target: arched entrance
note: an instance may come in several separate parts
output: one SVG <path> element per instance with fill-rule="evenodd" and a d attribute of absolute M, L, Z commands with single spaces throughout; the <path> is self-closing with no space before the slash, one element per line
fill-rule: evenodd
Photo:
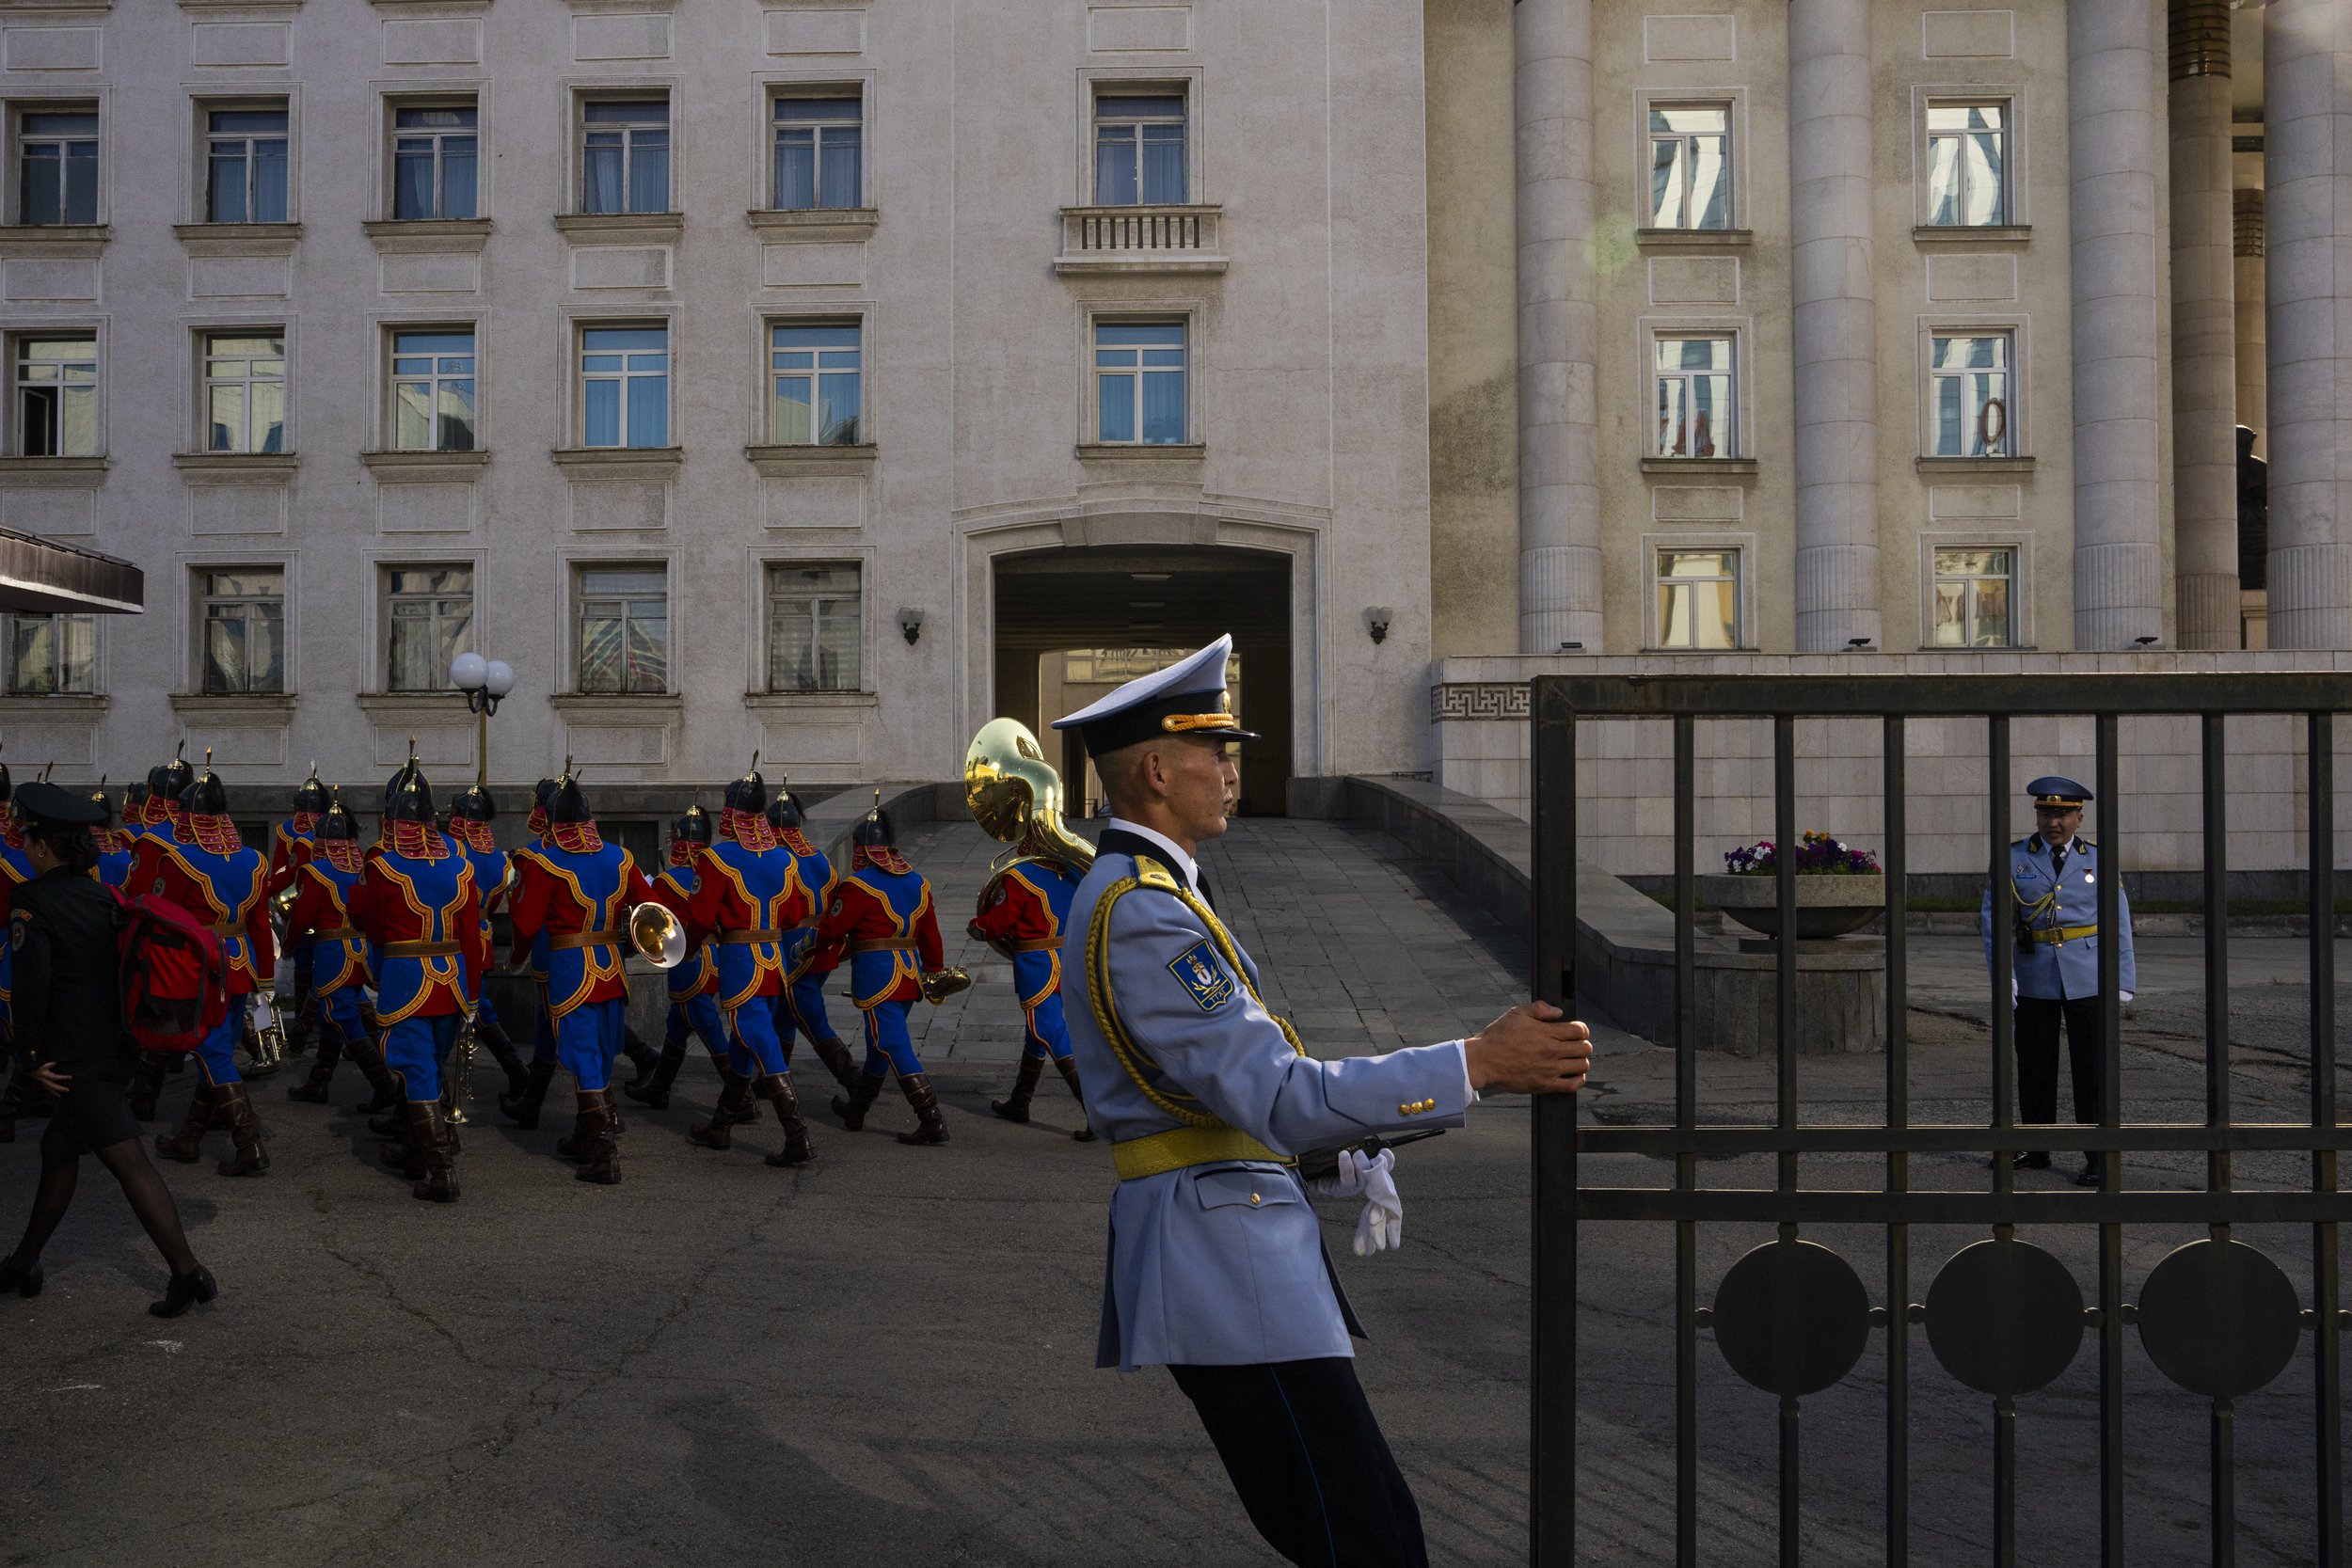
<path fill-rule="evenodd" d="M 1236 711 L 1262 738 L 1241 746 L 1240 815 L 1281 815 L 1292 762 L 1292 555 L 1243 547 L 1054 547 L 999 556 L 993 561 L 994 685 L 997 711 L 1019 719 L 1054 745 L 1045 725 L 1122 680 L 1231 631 L 1236 641 Z M 1077 798 L 1087 774 L 1073 736 L 1055 757 Z"/>

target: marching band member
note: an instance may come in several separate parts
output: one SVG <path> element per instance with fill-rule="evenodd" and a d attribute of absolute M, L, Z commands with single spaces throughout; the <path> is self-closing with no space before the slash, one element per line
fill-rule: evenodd
<path fill-rule="evenodd" d="M 700 1037 L 724 1085 L 734 1077 L 724 1019 L 717 998 L 719 975 L 710 942 L 696 943 L 682 962 L 665 974 L 668 1001 L 662 1055 L 647 1082 L 624 1085 L 626 1095 L 654 1109 L 667 1109 L 672 1086 L 684 1060 L 689 1037 Z M 673 823 L 667 867 L 651 880 L 656 897 L 685 920 L 704 875 L 695 863 L 713 842 L 711 821 L 697 803 Z"/>
<path fill-rule="evenodd" d="M 784 950 L 789 981 L 779 996 L 778 1035 L 785 1044 L 788 1064 L 794 1030 L 806 1040 L 843 1089 L 853 1087 L 856 1074 L 850 1049 L 834 1030 L 825 1008 L 824 987 L 837 961 L 830 959 L 802 971 L 797 958 L 814 937 L 818 919 L 829 905 L 837 878 L 829 859 L 804 833 L 804 805 L 782 782 L 767 809 L 767 818 L 779 842 L 792 854 L 802 882 L 811 898 L 811 913 L 802 926 L 787 935 Z"/>
<path fill-rule="evenodd" d="M 304 1082 L 288 1087 L 289 1100 L 324 1104 L 328 1099 L 332 1075 L 346 1053 L 388 1107 L 399 1105 L 400 1090 L 369 1027 L 361 993 L 370 981 L 368 938 L 351 917 L 350 905 L 365 873 L 358 824 L 333 794 L 315 825 L 308 851 L 293 882 L 297 894 L 286 922 L 286 939 L 310 965 L 322 1032 L 311 1068 Z"/>
<path fill-rule="evenodd" d="M 136 850 L 167 818 L 171 803 L 193 777 L 188 765 L 177 755 L 171 763 L 151 768 L 143 780 L 135 780 L 126 791 L 121 832 L 123 847 L 133 853 L 131 875 L 135 875 Z M 167 1076 L 184 1070 L 187 1055 L 180 1053 L 148 1053 L 137 1066 L 131 1097 L 134 1117 L 142 1122 L 153 1122 L 158 1115 L 158 1102 Z M 125 892 L 138 892 L 135 883 L 124 882 Z"/>
<path fill-rule="evenodd" d="M 97 877 L 103 885 L 119 888 L 127 886 L 135 837 L 130 830 L 117 827 L 114 806 L 104 788 L 103 776 L 90 798 L 90 803 L 100 811 L 100 818 L 91 831 L 93 844 L 98 851 Z"/>
<path fill-rule="evenodd" d="M 861 1131 L 865 1117 L 893 1070 L 918 1122 L 915 1132 L 898 1134 L 904 1145 L 934 1145 L 948 1141 L 944 1117 L 906 1026 L 908 1007 L 924 995 L 922 976 L 943 969 L 944 956 L 929 883 L 895 848 L 891 823 L 879 804 L 853 830 L 850 874 L 838 882 L 813 940 L 804 950 L 803 965 L 811 967 L 846 952 L 851 963 L 852 999 L 864 1016 L 866 1050 L 860 1076 L 846 1098 L 834 1097 L 831 1108 L 850 1131 Z"/>
<path fill-rule="evenodd" d="M 558 1144 L 558 1153 L 583 1163 L 577 1179 L 609 1185 L 621 1180 L 617 1153 L 618 1119 L 610 1088 L 612 1069 L 624 1042 L 627 990 L 623 971 L 628 907 L 655 900 L 652 889 L 627 851 L 603 841 L 581 792 L 567 769 L 548 800 L 546 842 L 516 852 L 523 881 L 512 904 L 513 961 L 518 963 L 545 952 L 548 1006 L 558 1060 L 575 1079 L 579 1113 L 572 1134 Z"/>
<path fill-rule="evenodd" d="M 456 843 L 473 869 L 484 922 L 486 952 L 491 916 L 505 895 L 510 868 L 510 856 L 497 847 L 490 825 L 496 816 L 496 805 L 486 789 L 478 784 L 464 790 L 452 804 L 449 837 Z M 512 1038 L 503 1027 L 485 987 L 475 1002 L 474 1027 L 476 1037 L 507 1077 L 507 1085 L 501 1097 L 520 1097 L 528 1085 L 528 1074 Z"/>
<path fill-rule="evenodd" d="M 772 1107 L 786 1136 L 783 1148 L 766 1158 L 769 1164 L 784 1168 L 812 1159 L 813 1149 L 790 1079 L 785 1043 L 776 1027 L 776 1000 L 786 988 L 785 934 L 805 918 L 812 905 L 792 855 L 778 846 L 765 816 L 766 784 L 755 768 L 725 787 L 716 842 L 697 857 L 698 884 L 684 914 L 690 942 L 710 942 L 717 974 L 717 998 L 731 1052 L 724 1085 L 711 1121 L 690 1133 L 696 1146 L 723 1150 L 731 1147 L 732 1126 L 755 1095 Z"/>
<path fill-rule="evenodd" d="M 519 1093 L 499 1095 L 499 1108 L 518 1129 L 536 1130 L 547 1092 L 559 1067 L 554 1022 L 548 1005 L 548 955 L 544 933 L 532 948 L 527 974 L 536 998 L 532 1019 L 534 1049 Z M 557 779 L 543 776 L 534 787 L 532 804 L 525 827 L 533 846 L 544 847 L 549 841 L 548 805 L 557 788 Z M 511 915 L 515 900 L 510 897 L 507 904 Z"/>
<path fill-rule="evenodd" d="M 291 816 L 273 825 L 267 892 L 272 900 L 294 885 L 300 867 L 311 858 L 315 830 L 329 802 L 329 791 L 321 780 L 314 761 L 306 781 L 296 789 Z M 299 1054 L 309 1049 L 320 1022 L 311 1006 L 312 985 L 309 944 L 298 944 L 293 956 L 291 979 L 293 987 L 286 1048 L 288 1054 Z"/>
<path fill-rule="evenodd" d="M 223 1176 L 260 1176 L 270 1166 L 234 1053 L 243 1036 L 251 996 L 275 979 L 275 946 L 270 927 L 265 863 L 258 850 L 244 845 L 229 815 L 225 788 L 208 763 L 135 854 L 129 887 L 158 895 L 210 926 L 221 943 L 228 973 L 229 1006 L 221 1023 L 199 1044 L 197 1053 L 202 1077 L 179 1134 L 159 1136 L 157 1151 L 184 1164 L 200 1159 L 202 1137 L 216 1111 L 225 1117 L 234 1147 L 232 1157 L 218 1167 Z"/>
<path fill-rule="evenodd" d="M 430 786 L 412 760 L 399 778 L 377 847 L 367 855 L 361 879 L 348 898 L 349 918 L 373 947 L 385 1058 L 400 1081 L 405 1103 L 405 1138 L 387 1145 L 381 1159 L 412 1180 L 412 1196 L 421 1200 L 453 1203 L 460 1194 L 453 1164 L 458 1146 L 442 1108 L 442 1069 L 464 1025 L 489 956 L 471 864 L 435 830 Z"/>
<path fill-rule="evenodd" d="M 1050 1058 L 1081 1108 L 1082 1125 L 1073 1137 L 1089 1142 L 1094 1135 L 1083 1120 L 1084 1101 L 1063 1011 L 1060 947 L 1071 901 L 1083 873 L 1057 861 L 1029 855 L 1006 867 L 983 892 L 980 912 L 968 924 L 968 933 L 1009 958 L 1013 968 L 1015 990 L 1025 1020 L 1024 1053 L 1012 1093 L 1007 1100 L 991 1101 L 993 1113 L 1014 1122 L 1028 1122 L 1031 1102 L 1045 1062 Z"/>

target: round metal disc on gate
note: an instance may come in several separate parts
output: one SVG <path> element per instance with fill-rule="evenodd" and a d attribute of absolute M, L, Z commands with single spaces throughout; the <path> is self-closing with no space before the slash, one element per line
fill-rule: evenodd
<path fill-rule="evenodd" d="M 2278 1376 L 2293 1358 L 2300 1336 L 2300 1311 L 2293 1285 L 2277 1264 L 2257 1250 L 2237 1243 L 2202 1240 L 2176 1248 L 2157 1264 L 2142 1287 L 2136 1317 L 2144 1347 L 2161 1372 L 2186 1389 L 2215 1400 L 2232 1400 L 2260 1389 Z"/>
<path fill-rule="evenodd" d="M 1807 1396 L 1835 1385 L 1855 1366 L 1867 1343 L 1870 1307 L 1863 1283 L 1843 1258 L 1817 1243 L 1777 1240 L 1752 1250 L 1731 1266 L 1717 1290 L 1712 1315 L 1716 1339 L 1726 1361 L 1744 1380 L 1766 1391 L 1786 1397 Z"/>
<path fill-rule="evenodd" d="M 2079 1287 L 2062 1263 L 2043 1249 L 2012 1240 L 1987 1240 L 1963 1248 L 1941 1268 L 1927 1293 L 1925 1328 L 1930 1346 L 1944 1368 L 1967 1387 L 1997 1397 L 2012 1397 L 2041 1389 L 2060 1375 L 2075 1357 L 2085 1332 L 2084 1303 Z"/>

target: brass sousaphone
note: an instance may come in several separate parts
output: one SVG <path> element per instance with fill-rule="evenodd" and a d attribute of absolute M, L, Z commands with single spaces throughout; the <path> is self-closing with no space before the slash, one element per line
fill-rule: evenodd
<path fill-rule="evenodd" d="M 988 834 L 1012 847 L 999 858 L 980 894 L 976 913 L 984 913 L 992 905 L 1007 873 L 1024 862 L 1047 862 L 1082 878 L 1093 863 L 1094 847 L 1067 829 L 1063 816 L 1065 797 L 1062 782 L 1032 732 L 1017 720 L 1000 717 L 982 726 L 968 748 L 964 767 L 965 800 L 976 821 Z M 989 944 L 1009 960 L 1011 953 L 993 941 Z"/>

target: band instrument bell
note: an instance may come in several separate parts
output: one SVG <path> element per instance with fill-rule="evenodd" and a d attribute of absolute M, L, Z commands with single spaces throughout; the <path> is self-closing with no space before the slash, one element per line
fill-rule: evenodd
<path fill-rule="evenodd" d="M 683 926 L 669 909 L 658 903 L 648 902 L 635 906 L 628 916 L 628 928 L 629 943 L 636 952 L 654 967 L 665 970 L 676 967 L 686 957 L 687 942 Z"/>

